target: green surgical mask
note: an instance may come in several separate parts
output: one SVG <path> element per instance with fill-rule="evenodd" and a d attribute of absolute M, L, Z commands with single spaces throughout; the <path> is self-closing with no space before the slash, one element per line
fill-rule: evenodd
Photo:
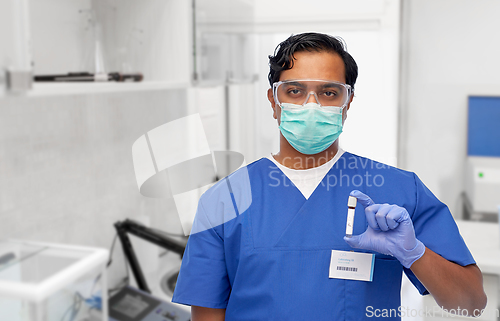
<path fill-rule="evenodd" d="M 290 144 L 294 148 L 301 153 L 309 155 L 320 153 L 332 145 L 342 132 L 342 107 L 322 107 L 315 103 L 309 103 L 302 106 L 285 103 L 281 103 L 281 118 L 279 128 L 282 134 Z"/>

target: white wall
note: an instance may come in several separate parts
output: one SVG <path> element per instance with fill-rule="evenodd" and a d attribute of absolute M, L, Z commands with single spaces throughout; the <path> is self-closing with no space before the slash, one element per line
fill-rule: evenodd
<path fill-rule="evenodd" d="M 403 24 L 403 45 L 402 60 L 403 66 L 402 83 L 401 117 L 400 124 L 401 134 L 399 160 L 400 167 L 415 171 L 424 182 L 441 200 L 447 204 L 456 218 L 461 216 L 460 194 L 464 189 L 464 175 L 467 138 L 467 95 L 500 95 L 500 42 L 498 41 L 500 2 L 489 0 L 408 0 L 403 2 L 404 13 Z"/>
<path fill-rule="evenodd" d="M 9 97 L 0 100 L 0 237 L 103 247 L 108 248 L 115 233 L 113 225 L 116 221 L 145 215 L 150 218 L 151 226 L 180 235 L 182 230 L 172 199 L 156 199 L 144 197 L 139 193 L 132 161 L 132 145 L 136 139 L 153 128 L 185 115 L 185 90 L 173 91 L 149 91 L 141 93 L 121 93 L 36 97 Z M 109 276 L 111 287 L 124 275 L 124 265 L 119 242 L 115 249 L 116 263 L 112 264 Z"/>

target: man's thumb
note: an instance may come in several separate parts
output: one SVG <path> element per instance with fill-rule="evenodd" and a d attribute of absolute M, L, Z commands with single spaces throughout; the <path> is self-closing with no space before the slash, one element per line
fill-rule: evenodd
<path fill-rule="evenodd" d="M 362 235 L 355 235 L 351 237 L 348 237 L 344 236 L 344 238 L 345 242 L 351 246 L 351 247 L 355 248 L 359 248 L 360 246 L 360 236 Z"/>

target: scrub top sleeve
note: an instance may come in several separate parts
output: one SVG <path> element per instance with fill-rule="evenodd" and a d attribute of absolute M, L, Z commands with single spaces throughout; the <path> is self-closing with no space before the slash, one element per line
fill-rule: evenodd
<path fill-rule="evenodd" d="M 215 228 L 208 228 L 200 232 L 190 235 L 184 254 L 172 301 L 181 304 L 198 306 L 210 308 L 226 308 L 231 288 L 228 277 L 225 260 L 224 251 L 224 242 L 220 235 L 216 232 Z M 204 224 L 208 224 L 207 216 L 202 201 L 200 200 L 197 211 L 195 220 Z"/>
<path fill-rule="evenodd" d="M 416 237 L 419 240 L 428 248 L 448 260 L 463 266 L 475 264 L 475 262 L 460 234 L 454 219 L 447 206 L 436 198 L 433 194 L 422 182 L 417 175 L 413 174 L 415 182 L 415 208 L 413 213 L 411 214 Z M 411 270 L 405 268 L 404 271 L 410 280 L 422 295 L 428 294 L 428 292 Z"/>

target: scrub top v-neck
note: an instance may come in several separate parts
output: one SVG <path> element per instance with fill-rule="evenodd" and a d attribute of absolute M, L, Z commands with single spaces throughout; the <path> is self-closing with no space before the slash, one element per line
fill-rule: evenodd
<path fill-rule="evenodd" d="M 345 152 L 333 165 L 307 200 L 271 159 L 263 158 L 232 174 L 219 182 L 201 196 L 193 228 L 196 232 L 190 235 L 172 301 L 183 304 L 226 309 L 226 320 L 366 320 L 369 309 L 393 309 L 396 313 L 400 303 L 401 276 L 403 271 L 423 295 L 428 292 L 410 270 L 406 269 L 393 257 L 376 253 L 372 282 L 329 278 L 331 250 L 369 252 L 351 248 L 344 242 L 348 197 L 351 190 L 357 189 L 372 197 L 376 203 L 389 203 L 405 207 L 412 217 L 416 235 L 427 247 L 449 260 L 464 266 L 475 263 L 460 235 L 448 208 L 436 198 L 414 174 Z M 353 234 L 362 234 L 367 228 L 363 206 L 357 205 Z M 383 319 L 400 320 L 400 314 L 394 313 Z"/>
<path fill-rule="evenodd" d="M 343 155 L 344 151 L 343 149 L 339 148 L 335 156 L 331 159 L 323 164 L 319 166 L 308 169 L 301 170 L 297 170 L 286 167 L 278 162 L 273 155 L 268 156 L 267 159 L 271 160 L 288 178 L 299 190 L 307 200 L 321 182 L 323 178 L 329 171 L 339 158 Z"/>

